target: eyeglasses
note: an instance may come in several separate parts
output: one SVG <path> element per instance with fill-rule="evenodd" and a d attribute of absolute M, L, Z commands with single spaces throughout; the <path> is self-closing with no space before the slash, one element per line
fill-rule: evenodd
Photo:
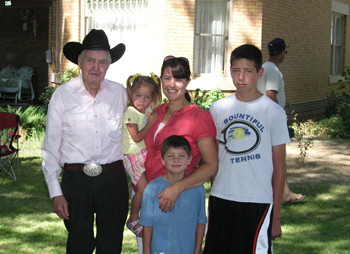
<path fill-rule="evenodd" d="M 168 56 L 167 55 L 164 59 L 164 62 L 169 60 L 173 59 L 173 61 L 180 59 L 186 61 L 188 64 L 189 62 L 189 60 L 187 58 L 183 57 L 175 57 L 171 55 Z"/>

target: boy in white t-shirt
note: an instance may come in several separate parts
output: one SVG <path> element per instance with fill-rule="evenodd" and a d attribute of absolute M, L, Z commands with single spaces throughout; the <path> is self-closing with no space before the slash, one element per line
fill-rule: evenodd
<path fill-rule="evenodd" d="M 219 161 L 219 170 L 214 180 L 209 200 L 209 208 L 208 229 L 204 253 L 272 253 L 272 240 L 281 236 L 281 227 L 280 222 L 285 172 L 284 164 L 285 156 L 285 144 L 290 142 L 285 115 L 283 109 L 257 90 L 257 82 L 263 74 L 261 50 L 254 46 L 246 44 L 237 48 L 232 52 L 230 62 L 231 77 L 237 93 L 213 103 L 210 108 L 217 130 L 217 142 Z"/>

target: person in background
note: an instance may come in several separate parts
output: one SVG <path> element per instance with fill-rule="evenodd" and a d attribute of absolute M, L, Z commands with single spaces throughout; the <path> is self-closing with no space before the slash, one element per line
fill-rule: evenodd
<path fill-rule="evenodd" d="M 208 228 L 205 243 L 204 254 L 251 253 L 272 253 L 272 241 L 282 234 L 280 220 L 285 172 L 284 163 L 285 144 L 290 142 L 284 110 L 266 96 L 257 91 L 257 82 L 263 75 L 261 50 L 253 45 L 245 44 L 232 51 L 230 62 L 230 70 L 233 83 L 236 88 L 236 93 L 213 103 L 210 107 L 210 112 L 213 117 L 217 131 L 216 142 L 218 149 L 219 161 L 218 172 L 213 181 L 209 199 L 209 209 Z"/>
<path fill-rule="evenodd" d="M 278 104 L 284 109 L 285 105 L 285 86 L 282 73 L 280 72 L 279 67 L 283 62 L 287 53 L 286 48 L 290 48 L 289 47 L 282 38 L 276 38 L 268 43 L 269 57 L 268 61 L 263 64 L 264 73 L 262 77 L 258 82 L 257 88 L 261 93 L 265 94 L 272 100 Z M 290 204 L 304 200 L 306 196 L 299 193 L 300 194 L 293 193 L 290 189 L 287 180 L 287 173 L 286 175 L 284 187 L 283 204 Z"/>
<path fill-rule="evenodd" d="M 159 253 L 178 254 L 183 253 L 200 254 L 202 245 L 206 222 L 205 207 L 205 190 L 203 185 L 183 191 L 180 195 L 172 211 L 168 213 L 163 213 L 159 208 L 159 198 L 155 197 L 165 188 L 187 177 L 185 171 L 191 162 L 191 147 L 188 141 L 184 137 L 174 135 L 165 139 L 161 145 L 161 161 L 167 170 L 165 174 L 155 179 L 148 184 L 144 192 L 140 220 L 140 224 L 144 226 L 143 243 L 143 254 Z"/>
<path fill-rule="evenodd" d="M 96 253 L 121 253 L 124 227 L 128 211 L 128 186 L 127 177 L 123 166 L 122 135 L 122 125 L 123 113 L 126 108 L 127 97 L 125 89 L 121 84 L 105 79 L 106 72 L 111 64 L 119 60 L 125 52 L 125 45 L 121 43 L 111 49 L 105 31 L 92 29 L 86 36 L 82 43 L 72 42 L 65 44 L 63 52 L 67 59 L 79 66 L 81 70 L 81 75 L 57 88 L 53 95 L 49 104 L 47 117 L 45 138 L 41 149 L 43 158 L 42 169 L 47 183 L 50 196 L 53 200 L 53 210 L 59 217 L 63 219 L 68 233 L 67 248 L 66 253 L 73 254 L 83 254 L 92 253 L 96 247 Z M 95 239 L 93 230 L 95 215 L 97 231 Z M 63 172 L 61 184 L 58 179 L 63 167 Z"/>
<path fill-rule="evenodd" d="M 128 107 L 124 113 L 123 128 L 123 140 L 124 166 L 130 178 L 135 195 L 132 197 L 130 217 L 127 221 L 126 226 L 137 236 L 142 238 L 142 226 L 139 225 L 139 213 L 141 206 L 143 191 L 147 184 L 147 180 L 144 171 L 145 171 L 144 164 L 147 152 L 146 146 L 144 142 L 144 138 L 148 131 L 152 127 L 158 116 L 156 113 L 151 113 L 155 107 L 159 106 L 161 102 L 161 86 L 159 77 L 151 73 L 151 76 L 141 76 L 139 73 L 129 77 L 127 81 Z"/>

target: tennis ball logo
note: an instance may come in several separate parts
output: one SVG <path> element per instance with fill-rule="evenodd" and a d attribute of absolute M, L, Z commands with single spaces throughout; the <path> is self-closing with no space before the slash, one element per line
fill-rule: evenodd
<path fill-rule="evenodd" d="M 245 134 L 244 130 L 241 128 L 237 128 L 233 131 L 232 136 L 233 138 L 237 140 L 239 140 L 243 138 Z"/>

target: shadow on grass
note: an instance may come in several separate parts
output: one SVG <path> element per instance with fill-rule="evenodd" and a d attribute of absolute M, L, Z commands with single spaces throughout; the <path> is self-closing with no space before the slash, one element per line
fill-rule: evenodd
<path fill-rule="evenodd" d="M 306 253 L 310 254 L 331 253 L 350 253 L 350 247 L 348 241 L 350 238 L 350 204 L 349 200 L 350 192 L 350 185 L 342 183 L 312 182 L 306 185 L 296 184 L 291 186 L 294 192 L 306 193 L 307 197 L 304 202 L 288 205 L 284 205 L 282 209 L 282 218 L 281 220 L 283 233 L 282 238 L 276 240 L 274 244 L 274 249 L 276 253 Z"/>
<path fill-rule="evenodd" d="M 323 146 L 318 146 L 312 149 L 317 149 L 318 158 L 312 159 L 308 157 L 304 168 L 300 168 L 294 160 L 296 156 L 287 155 L 288 163 L 287 170 L 291 188 L 294 192 L 308 195 L 304 202 L 291 205 L 285 205 L 282 209 L 282 225 L 283 235 L 274 242 L 274 252 L 286 254 L 337 254 L 350 253 L 350 246 L 348 242 L 350 238 L 350 177 L 348 160 L 350 143 L 330 140 Z M 64 253 L 67 234 L 62 221 L 52 211 L 52 202 L 49 197 L 47 187 L 41 169 L 42 158 L 38 156 L 29 156 L 20 159 L 19 181 L 15 182 L 8 177 L 4 179 L 0 177 L 0 253 L 24 253 L 28 254 L 35 253 Z M 124 232 L 123 253 L 137 253 L 136 241 L 134 235 L 126 229 Z M 342 152 L 347 158 L 325 161 L 325 156 L 337 156 Z M 210 184 L 208 181 L 205 185 L 207 196 L 210 191 Z M 333 151 L 329 154 L 327 147 Z"/>
<path fill-rule="evenodd" d="M 42 157 L 38 156 L 21 158 L 17 183 L 8 177 L 0 178 L 0 219 L 1 223 L 0 228 L 0 253 L 64 253 L 67 232 L 66 234 L 62 221 L 52 213 L 52 201 L 49 197 L 45 180 L 41 168 Z"/>
<path fill-rule="evenodd" d="M 17 183 L 9 177 L 0 178 L 0 254 L 17 253 L 29 254 L 34 253 L 65 253 L 67 234 L 63 221 L 52 212 L 52 201 L 49 196 L 44 176 L 41 169 L 42 156 L 32 156 L 30 157 L 20 157 L 20 163 L 18 179 Z M 123 253 L 136 253 L 137 249 L 135 237 L 125 229 L 123 247 Z"/>
<path fill-rule="evenodd" d="M 29 157 L 27 158 L 20 158 L 20 164 L 18 178 L 19 180 L 16 182 L 10 179 L 8 176 L 4 178 L 0 178 L 0 203 L 2 204 L 0 208 L 0 216 L 6 215 L 15 217 L 17 214 L 24 213 L 50 213 L 52 209 L 52 202 L 49 197 L 45 180 L 41 170 L 41 157 Z"/>

